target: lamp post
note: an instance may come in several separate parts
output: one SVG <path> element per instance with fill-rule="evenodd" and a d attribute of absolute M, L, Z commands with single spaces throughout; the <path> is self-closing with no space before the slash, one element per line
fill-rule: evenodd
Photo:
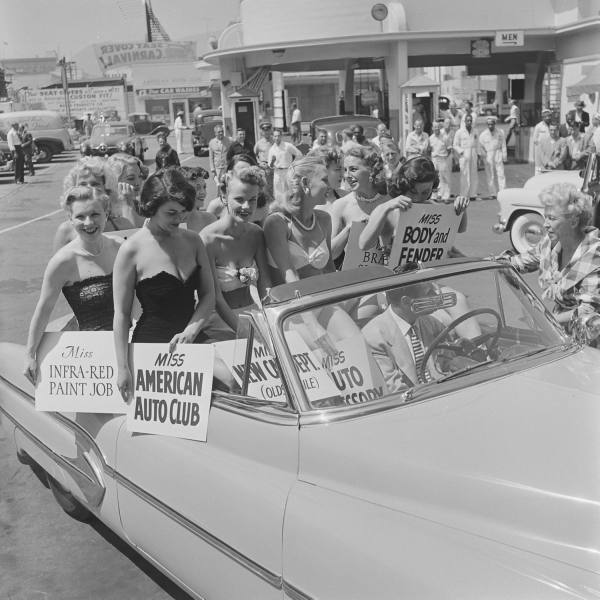
<path fill-rule="evenodd" d="M 61 69 L 61 80 L 65 97 L 66 115 L 69 127 L 73 126 L 71 125 L 71 115 L 69 93 L 68 89 L 67 66 L 68 64 L 65 57 L 61 58 L 57 64 Z"/>

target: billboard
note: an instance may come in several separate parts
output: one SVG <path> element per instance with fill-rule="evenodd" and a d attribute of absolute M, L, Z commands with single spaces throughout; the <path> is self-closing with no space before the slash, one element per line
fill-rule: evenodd
<path fill-rule="evenodd" d="M 75 118 L 83 118 L 88 112 L 97 117 L 100 113 L 109 113 L 116 112 L 122 119 L 126 119 L 127 111 L 126 93 L 123 84 L 114 86 L 82 87 L 69 87 L 69 100 L 71 115 Z M 50 89 L 31 89 L 27 91 L 27 104 L 32 108 L 55 111 L 66 116 L 66 106 L 63 88 L 52 88 Z"/>
<path fill-rule="evenodd" d="M 192 61 L 196 60 L 196 42 L 190 41 L 181 42 L 165 41 L 158 41 L 154 42 L 129 42 L 106 44 L 95 44 L 94 49 L 99 65 L 103 70 L 135 64 L 150 63 L 168 63 Z"/>

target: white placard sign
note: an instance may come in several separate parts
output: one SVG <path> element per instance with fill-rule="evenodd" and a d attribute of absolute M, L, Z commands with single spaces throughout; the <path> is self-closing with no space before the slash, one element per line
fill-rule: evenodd
<path fill-rule="evenodd" d="M 35 410 L 88 413 L 125 413 L 127 408 L 116 385 L 117 372 L 113 333 L 108 331 L 90 332 L 72 331 L 68 332 L 47 332 L 43 335 L 38 352 L 38 379 L 35 391 Z"/>
<path fill-rule="evenodd" d="M 452 205 L 428 204 L 413 204 L 411 208 L 404 212 L 400 212 L 389 260 L 389 267 L 393 269 L 408 262 L 420 262 L 424 264 L 436 263 L 446 257 L 447 253 L 452 247 L 463 215 L 457 215 Z"/>
<path fill-rule="evenodd" d="M 495 43 L 496 47 L 517 47 L 524 46 L 524 30 L 508 30 L 506 31 L 497 31 L 495 35 Z"/>
<path fill-rule="evenodd" d="M 345 251 L 345 255 L 342 270 L 346 270 L 374 265 L 388 266 L 388 254 L 378 241 L 376 247 L 363 250 L 359 249 L 359 238 L 366 224 L 361 222 L 354 222 L 351 227 Z"/>
<path fill-rule="evenodd" d="M 201 441 L 206 441 L 212 388 L 214 353 L 213 345 L 193 344 L 181 344 L 170 354 L 168 344 L 148 344 L 142 343 L 129 345 L 132 355 L 133 399 L 129 404 L 127 415 L 127 429 L 133 432 L 158 434 Z"/>

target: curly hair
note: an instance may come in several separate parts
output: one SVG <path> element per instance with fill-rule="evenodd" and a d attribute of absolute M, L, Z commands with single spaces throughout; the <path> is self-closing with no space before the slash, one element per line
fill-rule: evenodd
<path fill-rule="evenodd" d="M 82 157 L 71 169 L 63 180 L 63 194 L 60 200 L 61 207 L 64 201 L 64 195 L 69 189 L 79 186 L 80 181 L 85 177 L 92 176 L 100 185 L 101 191 L 107 195 L 110 201 L 109 210 L 118 205 L 117 191 L 118 189 L 118 181 L 114 171 L 108 164 L 106 160 L 100 157 Z"/>
<path fill-rule="evenodd" d="M 383 194 L 387 192 L 387 184 L 385 178 L 383 159 L 378 151 L 370 147 L 357 145 L 352 145 L 344 154 L 344 158 L 351 157 L 358 158 L 370 169 L 370 180 L 377 193 Z"/>
<path fill-rule="evenodd" d="M 86 186 L 74 186 L 66 190 L 61 199 L 61 207 L 66 210 L 70 210 L 72 203 L 78 201 L 98 200 L 107 214 L 109 213 L 110 205 L 110 199 L 107 194 L 97 188 Z"/>
<path fill-rule="evenodd" d="M 439 184 L 439 176 L 432 161 L 428 158 L 423 156 L 416 156 L 402 163 L 397 167 L 388 183 L 389 194 L 392 196 L 404 195 L 413 190 L 416 184 L 425 183 L 433 183 L 434 190 Z"/>
<path fill-rule="evenodd" d="M 266 184 L 265 176 L 263 170 L 257 166 L 250 166 L 241 169 L 238 173 L 232 172 L 229 177 L 228 182 L 235 178 L 244 183 L 258 186 L 262 190 Z"/>
<path fill-rule="evenodd" d="M 106 161 L 110 168 L 114 171 L 117 181 L 119 181 L 124 170 L 127 165 L 137 166 L 144 181 L 149 176 L 149 169 L 136 157 L 123 152 L 119 152 L 110 156 Z"/>
<path fill-rule="evenodd" d="M 195 188 L 189 183 L 179 167 L 174 166 L 161 169 L 149 177 L 145 182 L 142 189 L 139 200 L 136 200 L 136 210 L 142 217 L 151 217 L 156 214 L 159 207 L 171 200 L 175 201 L 182 205 L 187 211 L 191 211 L 195 207 L 196 192 Z"/>
<path fill-rule="evenodd" d="M 546 207 L 556 208 L 563 214 L 576 219 L 578 228 L 582 229 L 588 226 L 592 220 L 593 210 L 592 199 L 589 195 L 582 192 L 574 185 L 570 183 L 556 183 L 543 189 L 538 196 L 542 204 Z"/>
<path fill-rule="evenodd" d="M 324 161 L 327 168 L 334 164 L 340 164 L 342 159 L 342 155 L 337 149 L 325 146 L 314 148 L 309 151 L 306 156 L 309 156 L 321 158 Z"/>

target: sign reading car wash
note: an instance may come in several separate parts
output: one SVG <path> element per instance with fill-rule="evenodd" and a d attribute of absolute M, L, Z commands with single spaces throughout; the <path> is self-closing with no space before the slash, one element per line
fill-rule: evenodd
<path fill-rule="evenodd" d="M 136 95 L 141 97 L 152 98 L 187 98 L 190 96 L 199 96 L 204 89 L 198 86 L 176 86 L 174 87 L 164 87 L 142 88 L 136 89 Z"/>
<path fill-rule="evenodd" d="M 495 39 L 495 47 L 520 47 L 524 46 L 524 31 L 520 30 L 512 30 L 508 31 L 500 31 L 496 32 Z"/>
<path fill-rule="evenodd" d="M 122 84 L 113 86 L 79 87 L 68 87 L 71 115 L 84 117 L 88 112 L 95 116 L 102 112 L 116 112 L 122 119 L 126 119 L 127 111 L 126 89 Z M 27 95 L 28 103 L 42 110 L 52 110 L 66 116 L 65 94 L 62 88 L 52 88 L 50 89 L 29 89 Z"/>
<path fill-rule="evenodd" d="M 130 345 L 133 356 L 133 399 L 129 405 L 127 415 L 127 429 L 133 432 L 158 434 L 201 441 L 206 441 L 213 375 L 214 347 L 207 344 L 179 344 L 174 352 L 169 352 L 169 344 L 156 344 L 144 343 Z"/>
<path fill-rule="evenodd" d="M 38 378 L 35 391 L 35 409 L 41 411 L 50 411 L 91 413 L 126 413 L 127 407 L 120 394 L 116 382 L 116 361 L 114 347 L 113 333 L 108 331 L 90 332 L 71 331 L 73 332 L 46 332 L 43 337 L 37 354 L 38 362 Z"/>

